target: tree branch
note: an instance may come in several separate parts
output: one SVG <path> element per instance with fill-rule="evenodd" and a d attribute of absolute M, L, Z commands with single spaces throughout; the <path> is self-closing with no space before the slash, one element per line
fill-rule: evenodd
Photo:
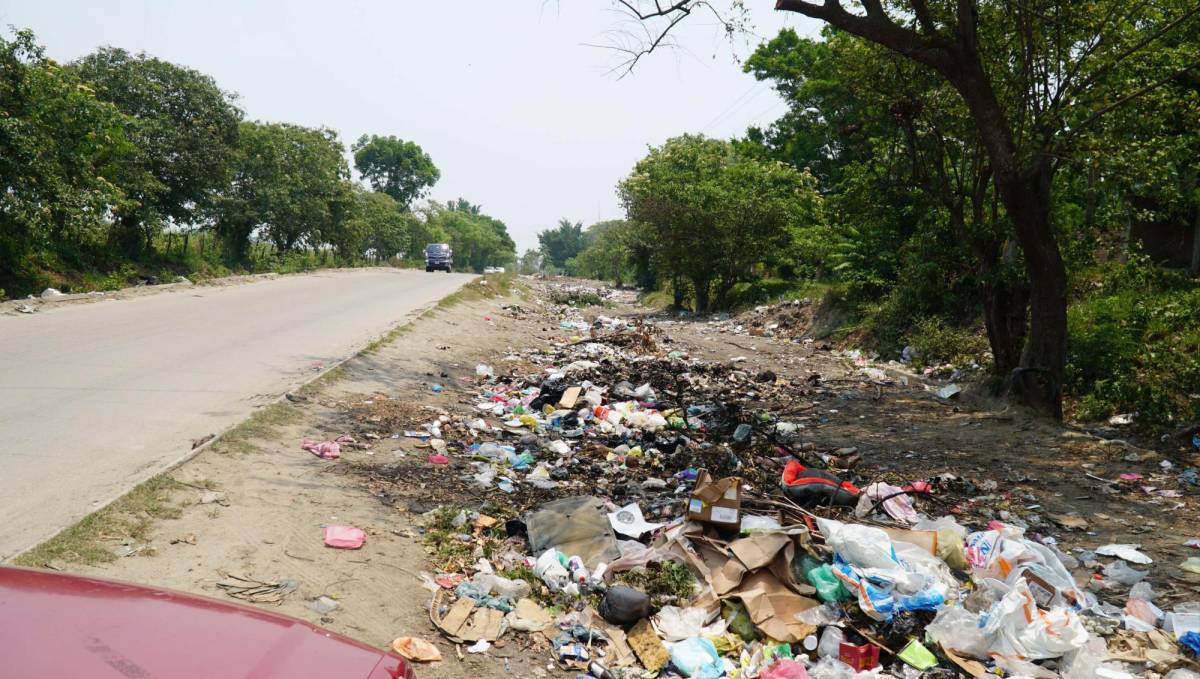
<path fill-rule="evenodd" d="M 1071 129 L 1064 137 L 1064 141 L 1069 140 L 1104 116 L 1117 108 L 1146 94 L 1160 87 L 1200 66 L 1200 59 L 1172 73 L 1163 78 L 1148 84 L 1113 102 L 1103 107 L 1079 125 Z"/>
<path fill-rule="evenodd" d="M 838 0 L 824 0 L 820 4 L 804 0 L 776 0 L 776 10 L 795 12 L 811 18 L 820 19 L 833 26 L 881 45 L 925 65 L 933 67 L 944 74 L 953 67 L 953 58 L 948 44 L 939 37 L 925 37 L 913 29 L 900 26 L 890 19 L 878 0 L 862 0 L 867 12 L 865 16 L 848 12 Z"/>
<path fill-rule="evenodd" d="M 926 34 L 932 37 L 937 35 L 936 25 L 934 24 L 927 0 L 911 0 L 910 3 L 918 23 Z"/>
<path fill-rule="evenodd" d="M 1069 94 L 1062 97 L 1056 97 L 1056 101 L 1061 100 L 1069 100 L 1093 84 L 1125 60 L 1132 56 L 1151 43 L 1193 17 L 1200 12 L 1200 3 L 1188 11 L 1137 42 L 1119 54 L 1110 62 L 1102 66 L 1079 83 L 1077 87 L 1064 88 Z"/>

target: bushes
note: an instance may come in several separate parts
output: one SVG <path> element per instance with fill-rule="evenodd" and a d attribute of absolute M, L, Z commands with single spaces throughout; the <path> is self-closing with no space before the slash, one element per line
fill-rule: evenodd
<path fill-rule="evenodd" d="M 925 317 L 919 319 L 907 335 L 907 343 L 917 352 L 912 364 L 917 368 L 944 363 L 959 365 L 967 365 L 973 362 L 982 364 L 989 349 L 988 341 L 977 326 L 962 327 L 952 326 L 939 317 Z"/>
<path fill-rule="evenodd" d="M 1086 293 L 1074 302 L 1068 311 L 1069 338 L 1066 390 L 1078 399 L 1074 414 L 1081 419 L 1100 419 L 1116 413 L 1136 412 L 1140 423 L 1155 425 L 1200 420 L 1200 287 L 1179 273 L 1154 266 L 1142 257 L 1135 257 L 1127 264 L 1099 268 L 1082 275 L 1078 287 Z"/>

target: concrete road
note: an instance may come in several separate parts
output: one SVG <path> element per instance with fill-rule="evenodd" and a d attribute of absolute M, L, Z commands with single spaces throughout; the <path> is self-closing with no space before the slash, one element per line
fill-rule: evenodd
<path fill-rule="evenodd" d="M 467 275 L 381 269 L 368 269 L 286 277 L 222 287 L 195 287 L 120 300 L 46 308 L 36 314 L 0 317 L 0 562 L 34 545 L 189 453 L 192 440 L 217 432 L 245 418 L 256 407 L 313 376 L 317 364 L 328 364 L 346 357 L 385 332 L 409 312 L 442 298 L 473 278 Z"/>

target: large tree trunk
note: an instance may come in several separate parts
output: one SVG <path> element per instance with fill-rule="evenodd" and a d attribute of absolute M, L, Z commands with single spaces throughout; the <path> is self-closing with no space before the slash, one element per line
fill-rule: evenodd
<path fill-rule="evenodd" d="M 710 285 L 707 279 L 692 277 L 692 282 L 696 305 L 695 313 L 707 313 L 710 309 Z"/>
<path fill-rule="evenodd" d="M 1065 266 L 1050 223 L 1050 204 L 1052 175 L 1049 158 L 1040 158 L 1033 161 L 1033 167 L 1023 171 L 1008 167 L 996 173 L 998 187 L 1022 248 L 1026 270 L 1030 283 L 1030 318 L 1029 335 L 1018 367 L 1012 372 L 1012 384 L 1015 394 L 1029 406 L 1062 419 L 1062 387 L 1064 378 L 1067 336 L 1066 291 L 1067 286 Z"/>
<path fill-rule="evenodd" d="M 1029 298 L 1028 291 L 1019 283 L 1011 281 L 986 281 L 982 287 L 982 304 L 984 309 L 986 330 L 993 355 L 993 374 L 999 377 L 1008 378 L 1019 366 L 1026 333 L 1026 318 Z"/>

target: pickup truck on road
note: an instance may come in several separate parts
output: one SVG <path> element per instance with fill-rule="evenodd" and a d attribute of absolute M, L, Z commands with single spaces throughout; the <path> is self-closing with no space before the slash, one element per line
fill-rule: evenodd
<path fill-rule="evenodd" d="M 426 272 L 431 272 L 435 270 L 440 269 L 450 273 L 453 265 L 452 258 L 452 250 L 448 244 L 427 244 L 425 251 L 425 268 Z"/>

